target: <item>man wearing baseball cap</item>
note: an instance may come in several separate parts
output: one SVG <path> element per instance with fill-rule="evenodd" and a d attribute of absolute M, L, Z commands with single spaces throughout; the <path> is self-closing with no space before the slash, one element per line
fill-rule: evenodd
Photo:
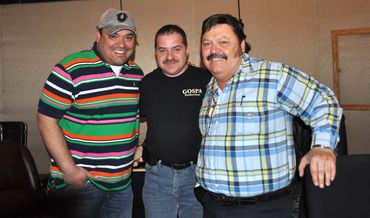
<path fill-rule="evenodd" d="M 96 40 L 91 49 L 74 53 L 67 56 L 55 65 L 45 84 L 39 101 L 37 119 L 39 129 L 45 145 L 51 156 L 50 176 L 48 186 L 50 190 L 60 217 L 131 217 L 133 196 L 131 188 L 131 174 L 135 151 L 138 143 L 139 123 L 138 107 L 139 87 L 143 72 L 131 59 L 135 51 L 137 33 L 135 21 L 129 12 L 109 8 L 101 17 L 96 29 Z"/>

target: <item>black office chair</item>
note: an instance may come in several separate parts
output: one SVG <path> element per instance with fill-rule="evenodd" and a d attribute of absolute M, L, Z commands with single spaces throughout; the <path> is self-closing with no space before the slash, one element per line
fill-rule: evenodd
<path fill-rule="evenodd" d="M 370 217 L 370 154 L 362 154 L 364 155 L 359 155 L 337 156 L 337 170 L 336 177 L 332 184 L 328 187 L 321 189 L 313 185 L 311 175 L 309 171 L 309 167 L 306 168 L 305 177 L 306 200 L 307 204 L 309 218 L 361 218 Z"/>
<path fill-rule="evenodd" d="M 42 188 L 40 180 L 34 160 L 28 148 L 23 145 L 8 140 L 0 141 L 0 211 L 1 217 L 48 217 L 49 212 L 46 190 Z"/>
<path fill-rule="evenodd" d="M 27 133 L 28 131 L 26 122 L 22 121 L 0 121 L 0 141 L 7 140 L 13 141 L 17 143 L 21 144 L 27 147 Z"/>
<path fill-rule="evenodd" d="M 297 165 L 298 166 L 302 157 L 310 150 L 312 139 L 312 132 L 311 127 L 305 124 L 299 117 L 295 117 L 293 124 L 293 135 L 295 144 L 295 148 Z M 294 180 L 293 203 L 294 203 L 293 208 L 293 218 L 307 218 L 307 207 L 305 199 L 304 179 L 299 177 L 297 172 Z M 341 121 L 339 130 L 340 140 L 337 146 L 335 151 L 337 155 L 347 155 L 347 139 L 345 123 L 345 117 L 343 114 Z"/>

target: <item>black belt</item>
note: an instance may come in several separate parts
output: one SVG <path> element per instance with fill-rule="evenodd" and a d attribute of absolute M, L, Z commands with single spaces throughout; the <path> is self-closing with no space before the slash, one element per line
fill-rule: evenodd
<path fill-rule="evenodd" d="M 195 189 L 203 189 L 197 192 L 203 192 L 206 196 L 207 194 L 209 198 L 214 201 L 218 204 L 224 206 L 230 206 L 247 205 L 251 205 L 260 202 L 270 201 L 278 199 L 282 197 L 290 195 L 292 192 L 292 185 L 288 185 L 288 186 L 278 190 L 271 192 L 255 196 L 249 197 L 230 197 L 223 194 L 216 193 L 206 190 L 202 187 L 200 186 Z"/>
<path fill-rule="evenodd" d="M 177 170 L 181 170 L 189 167 L 196 163 L 195 161 L 191 161 L 186 163 L 170 163 L 159 159 L 154 156 L 144 147 L 143 152 L 143 158 L 145 162 L 152 166 L 157 164 L 159 163 L 173 169 Z"/>
<path fill-rule="evenodd" d="M 194 164 L 193 163 L 192 161 L 188 163 L 169 163 L 162 161 L 160 161 L 158 162 L 164 165 L 173 169 L 178 170 L 184 169 L 189 167 Z"/>

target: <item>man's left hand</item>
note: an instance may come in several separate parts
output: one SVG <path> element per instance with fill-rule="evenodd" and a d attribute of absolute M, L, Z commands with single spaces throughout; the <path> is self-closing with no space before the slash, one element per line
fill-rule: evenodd
<path fill-rule="evenodd" d="M 319 186 L 320 188 L 324 188 L 325 186 L 329 186 L 335 177 L 336 171 L 336 157 L 333 151 L 329 149 L 325 148 L 315 147 L 317 148 L 313 148 L 302 158 L 298 168 L 301 178 L 304 174 L 304 170 L 306 165 L 310 164 L 310 170 L 313 182 L 315 186 Z"/>

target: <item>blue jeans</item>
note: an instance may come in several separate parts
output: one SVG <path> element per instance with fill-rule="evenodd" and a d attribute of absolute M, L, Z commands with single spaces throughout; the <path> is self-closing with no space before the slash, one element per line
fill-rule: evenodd
<path fill-rule="evenodd" d="M 70 218 L 74 217 L 83 218 L 132 218 L 133 195 L 131 186 L 123 190 L 110 192 L 99 189 L 89 182 L 87 182 L 85 187 L 81 188 L 72 188 L 68 186 L 61 190 L 51 191 L 51 197 L 58 213 L 59 217 L 66 217 Z"/>
<path fill-rule="evenodd" d="M 195 185 L 195 164 L 189 167 L 181 170 L 176 170 L 163 165 L 160 162 L 152 166 L 146 163 L 145 170 L 145 180 L 143 190 L 143 201 L 145 209 L 145 218 L 202 218 L 202 207 L 195 197 L 193 190 Z"/>

